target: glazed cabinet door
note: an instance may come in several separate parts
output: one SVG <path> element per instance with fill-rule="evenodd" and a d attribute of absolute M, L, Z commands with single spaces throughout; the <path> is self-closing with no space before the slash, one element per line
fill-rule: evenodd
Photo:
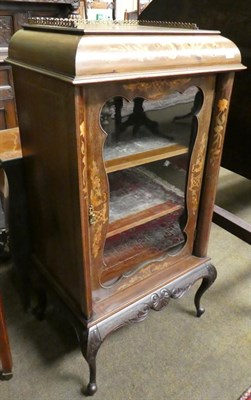
<path fill-rule="evenodd" d="M 213 76 L 196 78 L 166 79 L 139 82 L 102 84 L 84 91 L 88 106 L 86 118 L 87 123 L 89 208 L 90 246 L 93 282 L 95 287 L 112 288 L 124 277 L 139 274 L 150 265 L 171 265 L 182 257 L 192 254 L 203 173 L 214 92 L 215 80 Z"/>

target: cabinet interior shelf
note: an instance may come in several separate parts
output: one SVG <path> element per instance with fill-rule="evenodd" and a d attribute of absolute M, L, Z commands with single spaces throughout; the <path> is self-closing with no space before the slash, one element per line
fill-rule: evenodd
<path fill-rule="evenodd" d="M 188 147 L 178 144 L 174 144 L 162 148 L 156 149 L 151 150 L 140 153 L 128 155 L 114 159 L 108 160 L 105 161 L 105 168 L 107 173 L 109 173 L 133 167 L 168 158 L 170 158 L 188 153 Z"/>
<path fill-rule="evenodd" d="M 180 210 L 172 212 L 174 213 L 153 220 L 143 225 L 137 226 L 120 234 L 107 239 L 104 250 L 104 259 L 106 267 L 103 271 L 101 280 L 105 282 L 117 277 L 121 274 L 125 273 L 147 261 L 152 260 L 156 260 L 160 257 L 162 257 L 174 247 L 179 247 L 185 240 L 178 222 L 179 217 L 181 214 L 181 210 Z M 160 237 L 162 237 L 163 241 L 160 241 Z"/>
<path fill-rule="evenodd" d="M 128 230 L 147 223 L 157 218 L 159 218 L 177 211 L 182 209 L 182 205 L 173 205 L 173 203 L 169 201 L 158 205 L 137 213 L 137 214 L 130 215 L 124 218 L 109 224 L 108 232 L 106 237 L 108 238 Z"/>
<path fill-rule="evenodd" d="M 176 187 L 172 185 L 150 170 L 145 167 L 137 167 L 126 170 L 117 171 L 109 175 L 110 196 L 109 225 L 107 234 L 107 238 L 111 237 L 154 220 L 168 215 L 178 211 L 182 212 L 184 200 L 183 193 Z"/>

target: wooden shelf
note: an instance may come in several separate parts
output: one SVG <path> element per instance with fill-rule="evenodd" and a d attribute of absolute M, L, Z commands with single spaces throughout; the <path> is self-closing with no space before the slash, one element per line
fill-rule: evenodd
<path fill-rule="evenodd" d="M 160 160 L 177 156 L 182 155 L 188 153 L 188 147 L 178 144 L 174 144 L 158 149 L 147 151 L 140 153 L 129 155 L 122 157 L 105 161 L 105 168 L 107 173 L 109 173 L 141 165 Z"/>
<path fill-rule="evenodd" d="M 121 171 L 117 171 L 109 175 L 110 198 L 109 215 L 109 225 L 107 234 L 107 238 L 117 235 L 128 230 L 150 222 L 154 220 L 183 209 L 184 205 L 184 197 L 182 192 L 170 183 L 151 171 L 144 167 L 139 167 Z"/>
<path fill-rule="evenodd" d="M 177 246 L 180 246 L 185 240 L 178 223 L 178 220 L 182 210 L 178 210 L 170 214 L 160 218 L 151 221 L 143 225 L 135 227 L 120 234 L 107 239 L 104 250 L 104 259 L 106 266 L 102 274 L 101 282 L 105 282 L 117 277 L 133 268 L 135 268 L 146 261 L 157 259 L 165 255 L 168 251 Z M 159 239 L 160 236 L 165 239 L 161 241 Z"/>
<path fill-rule="evenodd" d="M 147 223 L 153 220 L 164 216 L 170 214 L 183 208 L 181 205 L 174 205 L 172 202 L 168 201 L 166 202 L 148 209 L 126 217 L 117 221 L 115 221 L 109 224 L 108 232 L 106 237 L 108 238 L 128 230 Z"/>

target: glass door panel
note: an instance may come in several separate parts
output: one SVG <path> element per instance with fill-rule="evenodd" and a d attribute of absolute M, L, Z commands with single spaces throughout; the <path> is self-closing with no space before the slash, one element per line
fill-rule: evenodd
<path fill-rule="evenodd" d="M 101 115 L 101 126 L 108 135 L 104 147 L 104 154 L 105 164 L 107 172 L 112 172 L 119 169 L 123 169 L 131 166 L 140 165 L 153 161 L 179 155 L 188 152 L 192 116 L 200 104 L 202 95 L 200 90 L 195 87 L 191 87 L 183 93 L 176 92 L 160 100 L 147 100 L 137 97 L 131 102 L 121 97 L 116 97 L 107 101 L 102 110 Z"/>
<path fill-rule="evenodd" d="M 185 189 L 190 156 L 197 131 L 197 120 L 195 116 L 201 107 L 203 100 L 202 92 L 197 87 L 192 87 L 183 93 L 177 92 L 159 100 L 147 100 L 137 97 L 131 102 L 121 97 L 116 97 L 107 101 L 102 110 L 100 121 L 101 125 L 107 136 L 104 148 L 104 160 L 109 183 L 110 194 L 109 209 L 109 223 L 104 251 L 104 261 L 106 265 L 103 276 L 104 282 L 116 277 L 120 274 L 130 273 L 146 264 L 166 257 L 169 252 L 175 253 L 187 242 L 183 230 L 186 223 Z"/>

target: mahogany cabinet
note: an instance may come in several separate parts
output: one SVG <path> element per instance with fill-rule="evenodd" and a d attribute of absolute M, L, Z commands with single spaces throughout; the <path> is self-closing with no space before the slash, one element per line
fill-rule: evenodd
<path fill-rule="evenodd" d="M 233 43 L 216 32 L 196 30 L 186 26 L 176 27 L 147 26 L 136 23 L 107 24 L 32 19 L 28 25 L 13 36 L 10 44 L 8 61 L 13 69 L 25 172 L 25 180 L 30 218 L 32 264 L 61 300 L 74 322 L 83 354 L 90 367 L 90 382 L 86 391 L 91 395 L 96 391 L 96 354 L 106 336 L 121 326 L 145 319 L 150 309 L 159 310 L 172 299 L 180 298 L 198 279 L 203 280 L 195 296 L 196 316 L 201 316 L 204 311 L 200 304 L 201 296 L 216 279 L 216 271 L 207 254 L 207 249 L 218 173 L 234 75 L 234 71 L 243 69 L 239 51 Z"/>

